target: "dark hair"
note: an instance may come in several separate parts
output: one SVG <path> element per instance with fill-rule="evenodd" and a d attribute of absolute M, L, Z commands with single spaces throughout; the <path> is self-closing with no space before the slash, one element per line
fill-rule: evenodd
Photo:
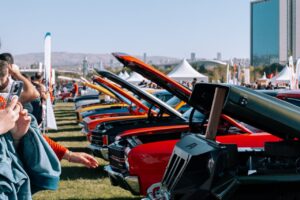
<path fill-rule="evenodd" d="M 7 53 L 3 53 L 1 54 L 0 55 L 0 60 L 2 60 L 8 62 L 10 64 L 14 64 L 14 59 L 12 55 L 13 54 Z"/>
<path fill-rule="evenodd" d="M 43 78 L 42 73 L 37 72 L 36 74 L 35 72 L 35 76 L 34 79 L 37 80 L 41 80 Z"/>
<path fill-rule="evenodd" d="M 8 62 L 1 60 L 0 61 L 0 77 L 5 77 L 3 76 L 7 75 L 8 69 L 7 71 L 8 66 Z"/>

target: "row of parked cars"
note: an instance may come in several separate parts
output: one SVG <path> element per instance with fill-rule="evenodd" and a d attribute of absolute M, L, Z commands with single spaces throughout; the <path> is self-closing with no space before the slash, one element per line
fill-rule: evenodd
<path fill-rule="evenodd" d="M 129 83 L 108 71 L 98 71 L 99 76 L 93 77 L 93 83 L 85 82 L 86 85 L 110 97 L 108 101 L 101 101 L 96 97 L 80 97 L 75 100 L 77 119 L 90 144 L 88 147 L 95 155 L 110 162 L 105 168 L 113 185 L 117 185 L 137 195 L 141 195 L 148 199 L 279 199 L 300 199 L 300 174 L 300 110 L 298 106 L 300 94 L 298 91 L 256 91 L 243 87 L 231 85 L 199 83 L 194 87 L 193 91 L 176 82 L 154 68 L 131 56 L 120 53 L 112 54 L 126 67 L 140 74 L 164 89 L 157 91 L 142 89 Z"/>

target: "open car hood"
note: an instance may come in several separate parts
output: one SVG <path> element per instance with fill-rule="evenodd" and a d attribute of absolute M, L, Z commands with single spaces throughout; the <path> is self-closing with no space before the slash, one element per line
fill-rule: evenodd
<path fill-rule="evenodd" d="M 87 86 L 97 90 L 104 93 L 105 94 L 111 97 L 120 101 L 121 102 L 127 103 L 128 105 L 128 99 L 122 95 L 104 84 L 96 83 L 99 85 L 95 85 L 91 83 L 87 82 L 83 83 L 87 85 Z"/>
<path fill-rule="evenodd" d="M 167 90 L 180 99 L 186 102 L 188 102 L 188 100 L 191 94 L 191 90 L 183 86 L 174 80 L 168 77 L 164 74 L 153 67 L 132 56 L 122 53 L 113 53 L 112 55 L 116 57 L 123 65 L 140 74 L 158 85 L 163 88 Z"/>
<path fill-rule="evenodd" d="M 132 102 L 141 109 L 143 109 L 147 113 L 149 108 L 142 103 L 142 102 L 132 95 L 128 93 L 128 92 L 124 90 L 120 87 L 116 85 L 110 81 L 99 76 L 97 76 L 92 80 L 94 81 L 100 85 L 104 86 L 102 87 L 107 87 L 111 89 L 111 91 L 114 91 L 114 93 L 118 93 L 123 96 L 131 102 Z"/>
<path fill-rule="evenodd" d="M 207 114 L 210 112 L 214 96 L 214 92 L 217 87 L 226 89 L 225 99 L 223 105 L 222 113 L 260 129 L 284 139 L 292 139 L 296 138 L 300 139 L 300 108 L 284 101 L 277 99 L 265 94 L 254 91 L 244 87 L 231 85 L 198 83 L 195 87 L 189 101 L 189 103 L 197 109 Z"/>
<path fill-rule="evenodd" d="M 98 74 L 118 84 L 122 87 L 125 88 L 136 95 L 143 99 L 147 101 L 158 108 L 171 116 L 174 116 L 179 117 L 183 119 L 182 114 L 177 111 L 162 101 L 150 94 L 146 92 L 134 85 L 129 83 L 112 73 L 107 71 L 96 70 Z"/>

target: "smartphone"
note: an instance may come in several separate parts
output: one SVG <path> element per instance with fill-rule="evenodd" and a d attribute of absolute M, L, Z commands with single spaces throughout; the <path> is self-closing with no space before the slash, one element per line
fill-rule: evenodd
<path fill-rule="evenodd" d="M 17 96 L 19 97 L 22 91 L 23 87 L 23 82 L 21 81 L 14 81 L 12 85 L 9 93 L 6 100 L 6 105 L 10 104 L 11 100 L 12 100 L 13 96 Z"/>

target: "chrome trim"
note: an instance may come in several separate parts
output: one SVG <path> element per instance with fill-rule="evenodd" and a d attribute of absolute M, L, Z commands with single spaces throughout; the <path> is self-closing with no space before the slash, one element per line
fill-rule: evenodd
<path fill-rule="evenodd" d="M 97 151 L 100 152 L 101 155 L 104 160 L 108 161 L 109 157 L 108 159 L 108 147 L 102 147 L 91 144 L 90 143 L 87 147 L 91 150 L 93 151 Z"/>
<path fill-rule="evenodd" d="M 111 177 L 116 180 L 120 180 L 124 181 L 131 190 L 136 193 L 140 193 L 140 191 L 139 180 L 137 176 L 124 176 L 123 174 L 113 171 L 113 169 L 108 165 L 104 167 L 104 171 L 106 171 L 110 177 Z"/>
<path fill-rule="evenodd" d="M 161 182 L 157 182 L 159 183 L 155 183 L 150 186 L 147 190 L 147 197 L 146 197 L 141 200 L 159 200 L 161 199 L 166 200 L 170 200 L 171 198 L 170 194 L 167 190 L 163 188 Z"/>
<path fill-rule="evenodd" d="M 89 133 L 84 129 L 86 128 L 82 128 L 81 131 L 82 134 L 87 135 Z"/>

